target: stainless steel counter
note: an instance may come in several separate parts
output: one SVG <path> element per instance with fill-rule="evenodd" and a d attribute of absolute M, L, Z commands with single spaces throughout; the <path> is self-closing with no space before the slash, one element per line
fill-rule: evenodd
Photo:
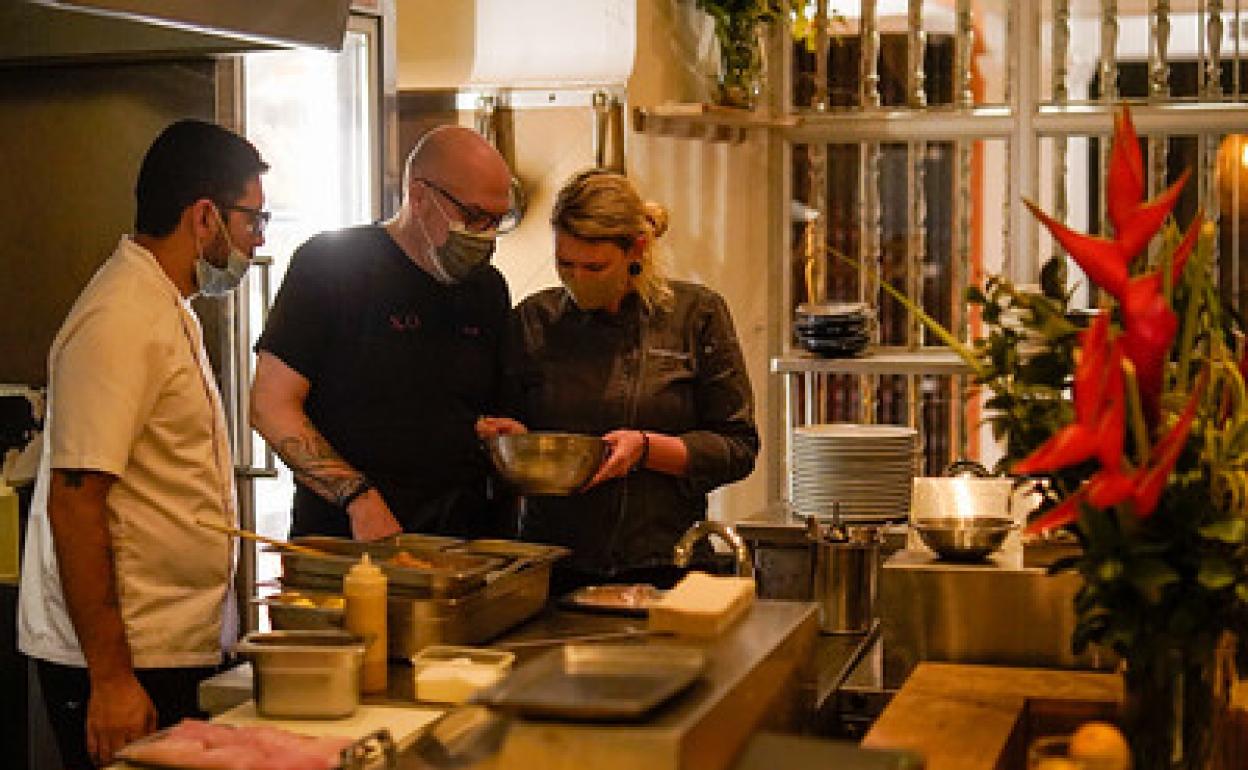
<path fill-rule="evenodd" d="M 1063 668 L 1100 668 L 1108 663 L 1093 653 L 1075 657 L 1069 644 L 1075 622 L 1074 597 L 1080 582 L 1075 574 L 1047 575 L 1047 565 L 1063 552 L 1050 546 L 1028 546 L 1014 554 L 1002 553 L 981 563 L 963 564 L 939 561 L 929 552 L 908 550 L 896 552 L 882 567 L 878 607 L 882 623 L 885 687 L 898 688 L 919 662 L 930 661 Z"/>
<path fill-rule="evenodd" d="M 748 615 L 721 636 L 710 640 L 666 638 L 661 643 L 693 644 L 705 650 L 709 664 L 702 680 L 674 702 L 658 710 L 653 717 L 644 723 L 620 725 L 516 720 L 496 761 L 498 770 L 544 769 L 647 770 L 716 770 L 729 767 L 752 733 L 765 728 L 797 729 L 810 706 L 811 691 L 801 686 L 802 678 L 811 679 L 812 652 L 816 639 L 816 612 L 813 604 L 758 601 Z M 552 628 L 585 630 L 592 622 L 566 617 L 571 613 L 553 613 L 508 636 L 508 641 L 546 633 Z M 591 625 L 606 626 L 606 619 L 595 619 Z"/>
<path fill-rule="evenodd" d="M 592 767 L 601 770 L 644 768 L 648 770 L 719 770 L 729 767 L 751 735 L 762 729 L 799 730 L 807 727 L 815 708 L 847 674 L 860 637 L 819 637 L 815 604 L 759 600 L 747 615 L 718 638 L 706 640 L 673 637 L 639 638 L 631 643 L 696 645 L 705 651 L 709 662 L 705 674 L 693 688 L 657 710 L 649 720 L 634 724 L 602 724 L 516 719 L 493 766 L 501 770 L 541 767 L 550 770 Z M 504 636 L 498 643 L 510 643 L 643 628 L 645 620 L 550 610 Z M 218 709 L 250 697 L 250 676 L 237 669 L 201 686 L 201 702 Z M 413 702 L 411 668 L 398 663 L 392 667 L 390 689 L 385 698 L 364 700 L 394 704 Z M 548 647 L 516 648 L 519 664 Z"/>

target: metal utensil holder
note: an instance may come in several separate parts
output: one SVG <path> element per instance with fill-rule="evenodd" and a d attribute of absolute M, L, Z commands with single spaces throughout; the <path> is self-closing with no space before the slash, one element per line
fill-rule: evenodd
<path fill-rule="evenodd" d="M 877 525 L 843 524 L 839 504 L 833 502 L 831 517 L 799 516 L 805 523 L 804 537 L 796 530 L 783 541 L 755 545 L 754 554 L 761 581 L 762 595 L 767 598 L 816 602 L 819 607 L 820 631 L 827 634 L 845 634 L 864 633 L 869 630 L 874 619 L 883 529 Z"/>

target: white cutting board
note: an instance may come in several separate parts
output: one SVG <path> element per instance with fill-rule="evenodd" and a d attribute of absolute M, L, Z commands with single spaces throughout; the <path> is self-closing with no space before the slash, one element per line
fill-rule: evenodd
<path fill-rule="evenodd" d="M 340 736 L 358 739 L 382 728 L 388 729 L 399 750 L 403 750 L 413 742 L 423 728 L 443 714 L 443 710 L 419 706 L 394 706 L 360 705 L 352 716 L 334 720 L 321 720 L 275 719 L 263 717 L 257 713 L 254 700 L 249 700 L 215 717 L 212 721 L 235 725 L 251 725 L 262 724 L 309 736 Z"/>

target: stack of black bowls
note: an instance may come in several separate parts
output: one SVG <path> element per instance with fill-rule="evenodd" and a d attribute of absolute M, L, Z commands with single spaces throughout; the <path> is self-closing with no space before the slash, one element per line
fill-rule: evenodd
<path fill-rule="evenodd" d="M 874 311 L 864 303 L 828 303 L 824 304 L 801 304 L 796 308 L 794 329 L 798 344 L 810 352 L 827 357 L 854 357 L 865 351 L 869 343 L 871 323 L 874 319 Z"/>

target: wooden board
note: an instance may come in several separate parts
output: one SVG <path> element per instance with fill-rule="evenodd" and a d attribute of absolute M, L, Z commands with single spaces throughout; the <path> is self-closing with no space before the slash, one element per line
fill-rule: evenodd
<path fill-rule="evenodd" d="M 334 720 L 321 720 L 271 719 L 260 716 L 256 710 L 254 701 L 250 700 L 218 716 L 213 721 L 234 725 L 248 725 L 263 724 L 310 736 L 342 736 L 358 739 L 378 729 L 388 728 L 399 749 L 403 750 L 413 742 L 423 728 L 442 715 L 444 710 L 413 705 L 409 707 L 369 705 L 361 705 L 351 717 Z"/>

